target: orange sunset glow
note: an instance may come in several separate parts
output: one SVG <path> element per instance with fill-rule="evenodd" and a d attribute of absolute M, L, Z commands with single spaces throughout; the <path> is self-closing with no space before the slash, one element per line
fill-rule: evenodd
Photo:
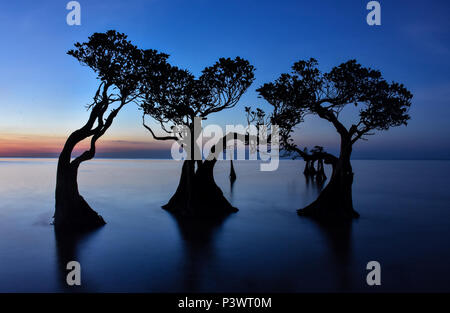
<path fill-rule="evenodd" d="M 59 155 L 67 137 L 59 136 L 51 136 L 27 134 L 0 134 L 0 155 L 3 157 L 55 157 Z M 98 155 L 113 157 L 124 151 L 140 153 L 145 153 L 146 157 L 152 156 L 152 152 L 163 151 L 167 151 L 170 147 L 171 143 L 167 142 L 157 142 L 153 140 L 142 141 L 125 138 L 106 138 L 98 140 L 97 151 Z M 79 154 L 89 148 L 89 140 L 85 140 L 75 147 L 74 155 Z"/>

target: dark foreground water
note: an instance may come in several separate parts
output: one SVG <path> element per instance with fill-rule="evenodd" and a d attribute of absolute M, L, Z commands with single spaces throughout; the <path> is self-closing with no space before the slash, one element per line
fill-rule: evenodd
<path fill-rule="evenodd" d="M 238 178 L 232 189 L 227 178 L 230 163 L 221 161 L 216 170 L 216 179 L 227 197 L 240 211 L 221 222 L 194 224 L 178 221 L 162 208 L 177 187 L 181 164 L 175 161 L 139 160 L 96 160 L 82 165 L 79 181 L 80 189 L 86 200 L 104 217 L 108 224 L 101 229 L 82 238 L 57 238 L 50 223 L 54 204 L 55 159 L 0 159 L 0 292 L 52 292 L 56 291 L 147 292 L 227 292 L 372 291 L 450 291 L 450 161 L 353 161 L 355 174 L 354 205 L 362 217 L 351 225 L 333 229 L 325 228 L 295 214 L 295 210 L 307 204 L 317 196 L 316 184 L 307 184 L 302 174 L 303 161 L 282 161 L 279 170 L 272 172 L 259 172 L 257 162 L 242 161 L 235 164 Z M 65 286 L 65 264 L 71 260 L 80 261 L 82 270 L 82 287 Z M 366 285 L 366 264 L 373 259 L 381 264 L 382 286 L 370 287 Z"/>

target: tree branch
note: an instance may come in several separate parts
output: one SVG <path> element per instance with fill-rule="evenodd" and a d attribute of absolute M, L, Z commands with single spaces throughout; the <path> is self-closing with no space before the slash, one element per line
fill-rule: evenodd
<path fill-rule="evenodd" d="M 156 135 L 150 127 L 145 124 L 145 114 L 143 114 L 142 118 L 143 122 L 142 123 L 145 128 L 151 133 L 152 137 L 156 140 L 180 140 L 175 136 L 156 136 Z"/>

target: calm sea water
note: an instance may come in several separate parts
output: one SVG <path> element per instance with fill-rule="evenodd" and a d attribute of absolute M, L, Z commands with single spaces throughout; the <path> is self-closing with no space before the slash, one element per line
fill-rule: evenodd
<path fill-rule="evenodd" d="M 81 166 L 79 181 L 80 191 L 90 205 L 104 217 L 108 224 L 99 230 L 80 238 L 65 239 L 57 238 L 50 223 L 53 212 L 56 161 L 52 159 L 0 159 L 0 292 L 65 292 L 78 291 L 97 292 L 280 292 L 321 291 L 450 291 L 450 161 L 352 161 L 355 173 L 354 204 L 362 217 L 347 227 L 325 228 L 308 219 L 298 217 L 294 212 L 316 198 L 319 187 L 304 180 L 302 161 L 282 161 L 276 172 L 259 172 L 258 161 L 240 161 L 235 164 L 238 179 L 232 188 L 228 180 L 229 162 L 220 162 L 214 174 L 225 195 L 241 211 L 214 225 L 204 222 L 193 225 L 178 221 L 160 206 L 166 203 L 177 187 L 181 164 L 174 161 L 152 160 L 94 160 Z M 65 264 L 71 260 L 80 261 L 82 270 L 82 287 L 67 287 Z M 373 259 L 381 264 L 382 286 L 370 287 L 366 285 L 366 264 Z"/>

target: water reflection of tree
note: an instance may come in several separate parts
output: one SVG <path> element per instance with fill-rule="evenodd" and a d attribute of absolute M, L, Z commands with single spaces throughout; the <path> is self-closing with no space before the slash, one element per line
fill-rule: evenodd
<path fill-rule="evenodd" d="M 72 261 L 76 261 L 80 262 L 80 249 L 83 245 L 97 230 L 89 232 L 70 232 L 56 231 L 55 229 L 55 243 L 57 260 L 58 272 L 57 276 L 58 284 L 63 291 L 68 292 L 86 292 L 87 290 L 85 286 L 83 276 L 82 277 L 82 282 L 81 286 L 68 286 L 66 282 L 66 277 L 69 272 L 66 268 L 68 262 Z"/>
<path fill-rule="evenodd" d="M 180 288 L 186 292 L 197 292 L 203 290 L 202 282 L 204 278 L 208 278 L 208 270 L 214 265 L 215 255 L 215 247 L 216 237 L 223 223 L 227 216 L 212 218 L 205 218 L 201 219 L 195 218 L 190 218 L 174 216 L 184 245 L 183 266 L 183 284 Z"/>
<path fill-rule="evenodd" d="M 352 221 L 347 221 L 349 222 L 339 224 L 337 223 L 314 222 L 318 229 L 325 239 L 326 245 L 332 259 L 333 269 L 336 274 L 337 287 L 338 291 L 350 291 L 352 287 L 351 275 L 356 270 L 352 268 L 353 257 L 352 240 Z"/>

